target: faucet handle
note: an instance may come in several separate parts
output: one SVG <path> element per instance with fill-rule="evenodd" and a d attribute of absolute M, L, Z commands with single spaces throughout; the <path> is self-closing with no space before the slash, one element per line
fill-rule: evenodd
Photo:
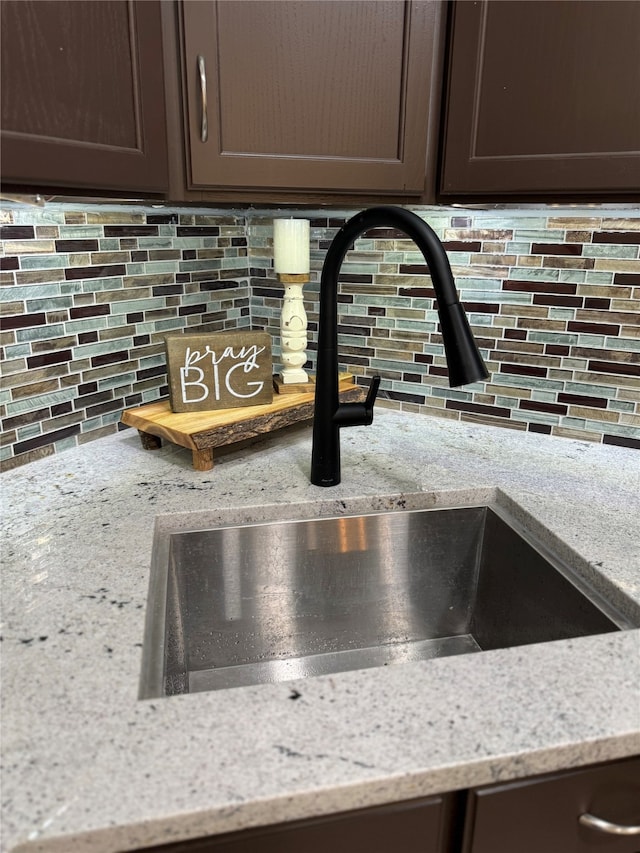
<path fill-rule="evenodd" d="M 338 427 L 362 425 L 370 425 L 373 420 L 373 411 L 374 405 L 381 379 L 378 374 L 372 378 L 366 398 L 364 402 L 360 402 L 340 403 L 333 417 L 333 423 Z"/>
<path fill-rule="evenodd" d="M 373 416 L 373 408 L 378 392 L 381 380 L 380 375 L 375 375 L 371 380 L 365 403 L 365 410 L 370 418 L 369 424 L 372 422 Z"/>

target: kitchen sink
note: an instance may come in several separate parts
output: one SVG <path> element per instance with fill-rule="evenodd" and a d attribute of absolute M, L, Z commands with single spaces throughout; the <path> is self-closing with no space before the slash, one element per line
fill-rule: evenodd
<path fill-rule="evenodd" d="M 462 508 L 398 511 L 294 521 L 265 522 L 162 534 L 154 549 L 139 697 L 147 698 L 236 687 L 558 640 L 619 630 L 633 626 L 582 579 L 504 511 L 487 505 Z"/>

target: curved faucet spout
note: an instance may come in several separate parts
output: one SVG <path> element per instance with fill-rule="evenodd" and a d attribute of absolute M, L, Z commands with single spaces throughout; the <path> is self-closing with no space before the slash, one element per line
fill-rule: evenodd
<path fill-rule="evenodd" d="M 340 483 L 340 459 L 339 428 L 347 426 L 371 424 L 373 416 L 373 404 L 380 378 L 375 376 L 366 403 L 340 403 L 338 389 L 338 325 L 337 316 L 339 271 L 346 254 L 360 235 L 372 228 L 384 226 L 399 229 L 413 240 L 421 251 L 428 266 L 435 292 L 449 374 L 449 383 L 453 387 L 488 378 L 488 373 L 474 340 L 463 308 L 458 299 L 454 279 L 444 247 L 433 230 L 417 215 L 403 208 L 383 205 L 360 212 L 346 223 L 337 233 L 327 252 L 321 276 L 316 385 L 311 472 L 311 483 L 321 486 L 332 486 Z"/>

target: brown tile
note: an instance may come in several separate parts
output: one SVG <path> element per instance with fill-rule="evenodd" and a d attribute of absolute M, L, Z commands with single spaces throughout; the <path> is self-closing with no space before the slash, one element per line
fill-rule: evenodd
<path fill-rule="evenodd" d="M 570 417 L 580 418 L 603 422 L 604 423 L 619 423 L 619 412 L 605 409 L 586 406 L 574 405 L 570 405 L 568 413 Z"/>
<path fill-rule="evenodd" d="M 519 400 L 519 409 L 530 411 L 535 411 L 552 414 L 563 415 L 567 414 L 568 407 L 565 405 L 535 400 Z"/>
<path fill-rule="evenodd" d="M 5 472 L 14 469 L 54 454 L 55 450 L 52 444 L 32 451 L 22 453 L 19 455 L 0 461 L 0 471 Z"/>
<path fill-rule="evenodd" d="M 35 367 L 39 367 L 71 361 L 73 357 L 70 349 L 65 349 L 63 350 L 35 355 L 27 357 L 27 366 L 30 368 Z"/>
<path fill-rule="evenodd" d="M 636 231 L 600 231 L 593 234 L 593 243 L 610 244 L 640 244 L 640 230 Z"/>
<path fill-rule="evenodd" d="M 125 211 L 116 211 L 112 212 L 106 211 L 99 211 L 95 212 L 88 212 L 86 215 L 86 224 L 112 225 L 116 224 L 123 225 L 142 225 L 146 222 L 144 213 L 132 213 Z"/>
<path fill-rule="evenodd" d="M 36 313 L 31 313 L 6 316 L 0 316 L 0 329 L 4 331 L 14 329 L 20 329 L 39 326 L 46 325 L 47 321 L 45 312 L 38 312 Z"/>
<path fill-rule="evenodd" d="M 587 230 L 592 231 L 600 228 L 602 223 L 602 217 L 549 217 L 547 227 L 551 229 L 580 230 Z"/>
<path fill-rule="evenodd" d="M 620 331 L 620 326 L 612 324 L 569 321 L 567 324 L 568 331 L 581 332 L 591 334 L 600 334 L 618 336 Z"/>
<path fill-rule="evenodd" d="M 503 291 L 535 293 L 562 294 L 574 295 L 577 291 L 577 284 L 570 282 L 534 281 L 510 279 L 503 282 Z"/>
<path fill-rule="evenodd" d="M 34 226 L 16 225 L 2 225 L 0 228 L 0 240 L 27 240 L 35 238 Z"/>
<path fill-rule="evenodd" d="M 102 265 L 66 268 L 64 277 L 68 280 L 73 280 L 112 277 L 124 276 L 126 273 L 126 268 L 125 264 Z"/>
<path fill-rule="evenodd" d="M 15 274 L 15 280 L 18 285 L 23 285 L 63 281 L 65 280 L 64 270 L 61 268 L 50 268 L 48 269 L 42 269 L 18 271 Z"/>
<path fill-rule="evenodd" d="M 532 243 L 531 249 L 531 253 L 535 255 L 576 255 L 578 256 L 582 254 L 582 246 L 572 243 L 559 243 L 555 244 L 549 243 Z"/>
<path fill-rule="evenodd" d="M 640 379 L 640 365 L 630 363 L 595 360 L 590 360 L 588 364 L 588 370 L 612 374 L 621 374 L 626 375 Z"/>
<path fill-rule="evenodd" d="M 519 364 L 511 362 L 506 362 L 499 365 L 499 372 L 514 375 L 521 375 L 537 377 L 547 377 L 547 368 L 540 366 L 532 366 L 525 364 Z"/>
<path fill-rule="evenodd" d="M 77 342 L 76 336 L 72 335 L 63 336 L 63 337 L 39 341 L 33 341 L 31 345 L 32 351 L 35 354 L 61 350 L 66 348 L 75 346 Z"/>
<path fill-rule="evenodd" d="M 630 437 L 606 434 L 603 437 L 603 443 L 605 444 L 640 449 L 640 439 L 637 439 Z"/>

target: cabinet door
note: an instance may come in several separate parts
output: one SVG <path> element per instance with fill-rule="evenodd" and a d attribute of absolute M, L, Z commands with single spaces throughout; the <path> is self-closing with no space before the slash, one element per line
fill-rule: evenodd
<path fill-rule="evenodd" d="M 621 835 L 585 826 L 580 821 L 581 815 L 590 815 L 615 825 L 640 830 L 640 759 L 635 758 L 596 767 L 519 782 L 471 790 L 469 798 L 463 853 L 588 853 L 640 853 L 640 831 L 633 835 Z"/>
<path fill-rule="evenodd" d="M 160 7 L 156 0 L 38 0 L 1 0 L 0 9 L 2 20 L 2 177 L 4 184 L 158 192 L 166 189 L 167 177 Z"/>
<path fill-rule="evenodd" d="M 621 0 L 552 0 L 484 0 L 454 3 L 441 194 L 462 196 L 511 194 L 547 196 L 590 194 L 640 194 L 640 2 Z"/>
<path fill-rule="evenodd" d="M 402 192 L 418 195 L 424 191 L 428 139 L 436 138 L 439 97 L 443 11 L 441 2 L 358 1 L 282 0 L 187 0 L 182 4 L 183 60 L 187 94 L 188 149 L 190 154 L 190 186 L 301 190 Z"/>
<path fill-rule="evenodd" d="M 450 853 L 451 812 L 452 798 L 436 796 L 429 798 L 281 825 L 263 829 L 249 830 L 211 838 L 153 848 L 158 853 L 258 853 L 329 853 L 343 851 L 350 853 L 438 853 Z"/>

